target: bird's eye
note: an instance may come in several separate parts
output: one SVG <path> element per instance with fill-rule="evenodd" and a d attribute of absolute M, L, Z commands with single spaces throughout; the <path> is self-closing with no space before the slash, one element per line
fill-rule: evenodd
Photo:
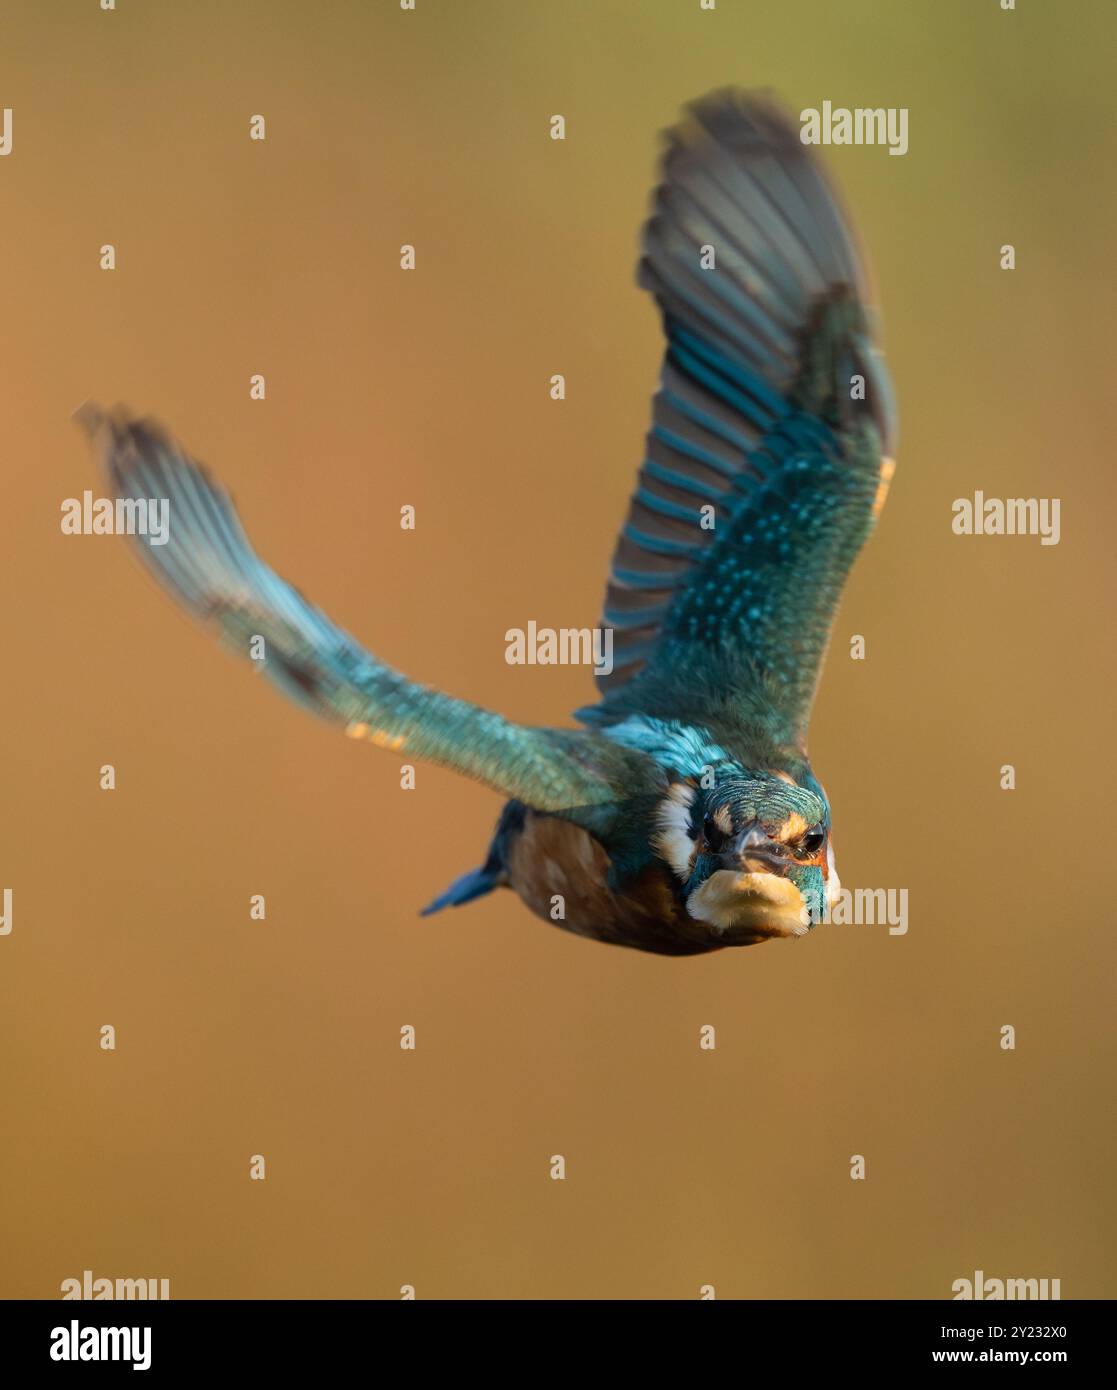
<path fill-rule="evenodd" d="M 826 839 L 825 830 L 819 826 L 808 830 L 799 843 L 800 852 L 805 855 L 812 856 L 820 851 Z"/>
<path fill-rule="evenodd" d="M 703 836 L 709 850 L 716 853 L 722 849 L 727 837 L 712 817 L 706 817 L 703 824 Z"/>

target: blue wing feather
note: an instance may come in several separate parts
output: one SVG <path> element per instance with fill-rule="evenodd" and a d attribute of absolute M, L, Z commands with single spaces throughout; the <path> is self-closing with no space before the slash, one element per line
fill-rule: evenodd
<path fill-rule="evenodd" d="M 734 682 L 745 705 L 761 687 L 801 740 L 840 591 L 882 499 L 882 457 L 895 430 L 890 384 L 872 340 L 868 285 L 852 234 L 816 162 L 798 138 L 798 128 L 766 98 L 723 92 L 699 101 L 670 136 L 640 264 L 640 282 L 652 291 L 662 312 L 667 348 L 643 465 L 614 558 L 602 621 L 615 629 L 614 670 L 597 678 L 605 700 L 578 717 L 607 726 L 637 711 L 662 717 L 692 718 L 695 681 L 711 692 Z M 849 390 L 855 373 L 865 377 L 865 400 Z"/>

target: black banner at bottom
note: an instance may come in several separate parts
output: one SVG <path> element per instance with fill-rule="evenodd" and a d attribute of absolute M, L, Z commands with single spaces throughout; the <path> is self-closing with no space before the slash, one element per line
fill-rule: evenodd
<path fill-rule="evenodd" d="M 714 1306 L 615 1301 L 550 1303 L 416 1300 L 429 1308 L 363 1301 L 109 1301 L 11 1302 L 0 1304 L 0 1333 L 6 1384 L 33 1384 L 54 1372 L 80 1382 L 90 1376 L 142 1373 L 146 1378 L 174 1378 L 219 1368 L 226 1373 L 385 1372 L 399 1363 L 425 1370 L 441 1350 L 452 1373 L 536 1374 L 540 1371 L 602 1374 L 614 1360 L 629 1379 L 645 1363 L 662 1374 L 677 1355 L 683 1372 L 713 1374 L 707 1358 L 723 1353 L 731 1367 L 793 1371 L 927 1368 L 932 1372 L 966 1366 L 1013 1365 L 1042 1370 L 1102 1366 L 1112 1336 L 1113 1304 L 1105 1302 L 735 1302 L 724 1299 Z"/>

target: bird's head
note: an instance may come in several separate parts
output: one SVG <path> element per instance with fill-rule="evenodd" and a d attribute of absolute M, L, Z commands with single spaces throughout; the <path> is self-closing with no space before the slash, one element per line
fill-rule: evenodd
<path fill-rule="evenodd" d="M 689 916 L 705 924 L 727 944 L 752 944 L 767 939 L 801 935 L 820 919 L 826 901 L 833 901 L 839 887 L 830 840 L 829 808 L 819 788 L 800 786 L 785 772 L 742 773 L 734 771 L 707 789 L 693 779 L 675 782 L 658 808 L 655 848 L 678 879 Z"/>

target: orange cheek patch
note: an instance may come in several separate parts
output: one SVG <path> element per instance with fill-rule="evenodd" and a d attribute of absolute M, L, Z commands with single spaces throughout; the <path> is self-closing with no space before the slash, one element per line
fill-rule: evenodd
<path fill-rule="evenodd" d="M 781 842 L 787 843 L 800 837 L 807 831 L 808 827 L 806 822 L 802 815 L 797 812 L 792 812 L 776 834 L 775 838 Z"/>

